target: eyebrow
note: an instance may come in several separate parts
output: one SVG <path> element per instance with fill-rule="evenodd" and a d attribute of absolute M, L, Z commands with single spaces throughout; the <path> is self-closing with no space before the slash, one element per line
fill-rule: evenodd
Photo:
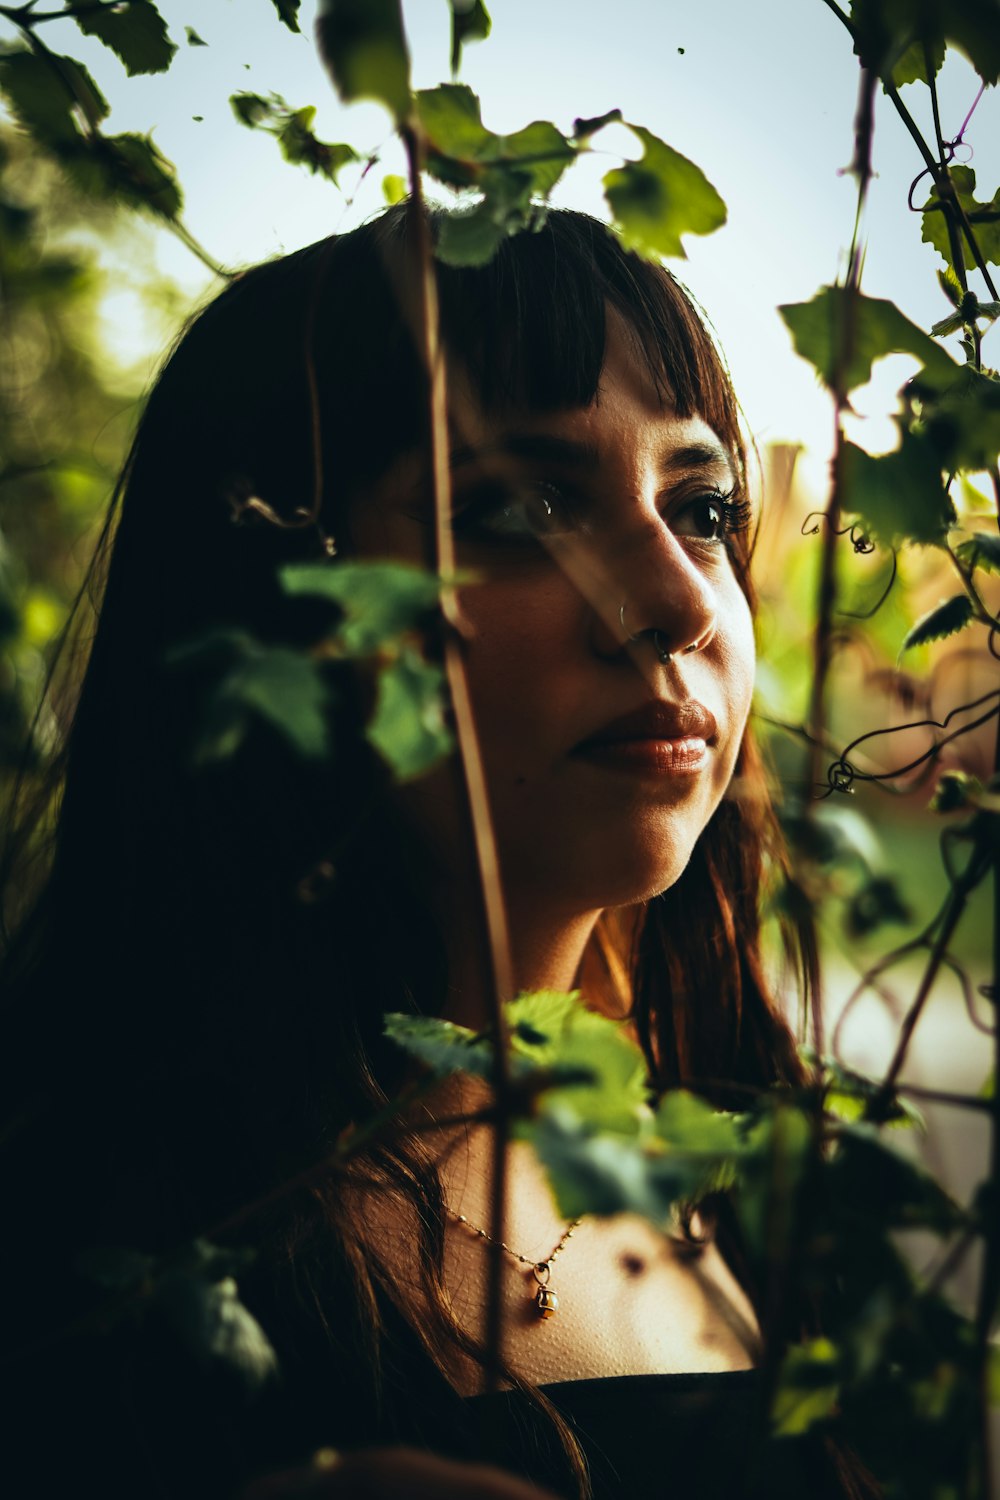
<path fill-rule="evenodd" d="M 491 457 L 502 456 L 557 463 L 588 472 L 599 470 L 601 460 L 599 450 L 595 445 L 548 434 L 511 432 L 489 444 L 477 447 L 461 446 L 451 449 L 450 462 L 453 471 Z M 732 457 L 721 444 L 697 441 L 665 452 L 659 466 L 665 474 L 724 466 L 735 481 L 736 474 Z"/>

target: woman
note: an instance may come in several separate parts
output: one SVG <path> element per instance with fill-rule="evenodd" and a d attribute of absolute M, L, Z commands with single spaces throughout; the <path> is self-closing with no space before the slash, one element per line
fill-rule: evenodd
<path fill-rule="evenodd" d="M 420 323 L 411 205 L 357 231 L 244 274 L 192 324 L 152 392 L 122 484 L 98 625 L 65 756 L 65 786 L 47 879 L 7 958 L 21 1213 L 35 1226 L 27 1274 L 51 1304 L 26 1316 L 28 1409 L 58 1413 L 72 1472 L 98 1455 L 107 1492 L 221 1496 L 324 1447 L 377 1450 L 318 1476 L 330 1494 L 519 1494 L 516 1481 L 386 1449 L 399 1443 L 466 1462 L 484 1453 L 563 1493 L 576 1493 L 588 1462 L 596 1494 L 749 1492 L 759 1330 L 750 1282 L 721 1205 L 717 1235 L 664 1238 L 640 1220 L 561 1221 L 530 1155 L 512 1150 L 505 1252 L 509 1392 L 482 1394 L 489 1138 L 483 1127 L 426 1128 L 475 1101 L 467 1088 L 430 1102 L 422 1133 L 384 1137 L 349 1174 L 281 1189 L 400 1089 L 406 1062 L 381 1036 L 383 1012 L 417 1011 L 488 1026 L 481 904 L 457 758 L 399 789 L 361 734 L 371 688 L 352 668 L 334 668 L 333 761 L 304 762 L 264 722 L 253 722 L 235 755 L 198 765 L 207 716 L 224 740 L 218 684 L 243 636 L 277 647 L 304 647 L 330 627 L 330 611 L 281 593 L 278 566 L 325 556 L 430 560 L 434 519 L 426 467 L 428 383 L 412 330 Z M 798 1074 L 792 1041 L 769 998 L 760 963 L 757 906 L 769 817 L 747 724 L 753 673 L 750 516 L 736 402 L 714 345 L 680 287 L 584 215 L 552 212 L 539 232 L 510 238 L 487 268 L 438 270 L 448 374 L 457 563 L 477 579 L 460 590 L 467 670 L 496 834 L 517 989 L 584 987 L 591 1005 L 631 1016 L 658 1087 L 695 1084 L 723 1103 Z M 201 1234 L 258 1249 L 240 1288 L 276 1346 L 283 1374 L 248 1406 L 221 1380 L 185 1363 L 169 1330 L 131 1340 L 129 1311 L 106 1329 L 100 1294 L 66 1273 L 66 1247 L 128 1246 L 159 1255 Z M 524 1267 L 557 1257 L 560 1313 L 536 1319 Z M 316 526 L 294 524 L 317 491 Z"/>

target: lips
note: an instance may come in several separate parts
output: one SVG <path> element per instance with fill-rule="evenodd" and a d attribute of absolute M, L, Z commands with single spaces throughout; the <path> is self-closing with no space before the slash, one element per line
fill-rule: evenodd
<path fill-rule="evenodd" d="M 658 700 L 644 705 L 611 721 L 587 737 L 574 747 L 574 752 L 583 752 L 600 747 L 640 742 L 656 743 L 690 741 L 711 742 L 717 734 L 717 722 L 710 710 L 695 700 L 677 703 Z"/>

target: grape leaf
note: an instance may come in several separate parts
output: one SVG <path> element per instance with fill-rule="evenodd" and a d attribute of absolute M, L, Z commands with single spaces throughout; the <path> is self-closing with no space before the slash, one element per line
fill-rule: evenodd
<path fill-rule="evenodd" d="M 973 605 L 967 594 L 961 593 L 953 596 L 922 616 L 907 633 L 900 650 L 900 655 L 913 648 L 938 639 L 944 639 L 959 632 L 972 622 L 973 614 Z"/>
<path fill-rule="evenodd" d="M 121 59 L 129 76 L 161 73 L 168 69 L 178 48 L 169 37 L 166 25 L 152 0 L 123 0 L 120 4 L 79 11 L 73 16 L 83 34 L 95 36 Z"/>
<path fill-rule="evenodd" d="M 924 78 L 923 47 L 929 47 L 933 72 L 940 66 L 946 42 L 963 51 L 986 83 L 996 83 L 1000 77 L 1000 32 L 994 0 L 922 0 L 919 6 L 912 0 L 851 0 L 850 12 L 857 54 L 883 78 L 889 75 L 897 84 Z"/>
<path fill-rule="evenodd" d="M 889 548 L 906 539 L 923 544 L 941 544 L 955 518 L 954 507 L 942 480 L 940 457 L 936 446 L 924 435 L 903 432 L 900 449 L 875 458 L 849 442 L 844 443 L 841 456 L 842 505 L 845 512 L 859 514 L 865 533 Z"/>
<path fill-rule="evenodd" d="M 482 123 L 480 100 L 467 85 L 452 83 L 421 91 L 415 96 L 416 109 L 428 143 L 427 169 L 440 180 L 458 188 L 475 186 L 484 192 L 494 211 L 504 197 L 504 178 L 509 179 L 507 208 L 513 207 L 535 195 L 544 196 L 550 192 L 576 154 L 572 143 L 550 122 L 536 121 L 509 135 L 495 134 Z"/>
<path fill-rule="evenodd" d="M 459 1071 L 487 1078 L 491 1072 L 493 1047 L 489 1037 L 437 1017 L 415 1016 L 402 1013 L 389 1013 L 384 1016 L 384 1035 L 443 1077 Z"/>
<path fill-rule="evenodd" d="M 398 123 L 408 118 L 412 104 L 409 77 L 409 60 L 399 0 L 321 0 L 316 28 L 319 49 L 342 99 L 346 102 L 362 99 L 374 99 L 384 104 Z"/>
<path fill-rule="evenodd" d="M 984 259 L 992 264 L 1000 264 L 1000 188 L 989 202 L 981 202 L 975 198 L 976 174 L 971 167 L 964 165 L 951 165 L 950 175 L 958 200 L 968 217 Z M 922 240 L 935 248 L 950 267 L 953 263 L 945 212 L 939 205 L 942 200 L 935 185 L 925 205 L 922 217 Z"/>
<path fill-rule="evenodd" d="M 441 217 L 438 225 L 435 251 L 437 258 L 447 265 L 458 266 L 470 266 L 488 263 L 509 231 L 504 225 L 496 223 L 488 207 L 483 203 L 470 209 L 450 212 Z"/>
<path fill-rule="evenodd" d="M 0 84 L 16 117 L 42 144 L 54 146 L 79 144 L 81 134 L 74 118 L 74 111 L 79 108 L 90 127 L 95 128 L 108 116 L 108 104 L 86 69 L 72 58 L 49 53 L 45 58 L 19 48 L 0 55 Z"/>
<path fill-rule="evenodd" d="M 954 552 L 961 562 L 971 569 L 978 568 L 991 573 L 1000 573 L 1000 537 L 995 533 L 976 532 L 969 538 L 955 545 Z"/>
<path fill-rule="evenodd" d="M 726 205 L 700 168 L 641 126 L 629 124 L 629 128 L 643 147 L 643 158 L 607 172 L 603 180 L 605 195 L 616 227 L 626 246 L 647 257 L 670 256 L 686 258 L 681 236 L 689 233 L 708 234 L 726 222 Z"/>
<path fill-rule="evenodd" d="M 675 1204 L 696 1198 L 703 1179 L 683 1161 L 642 1142 L 639 1137 L 593 1132 L 573 1111 L 550 1109 L 517 1126 L 518 1136 L 530 1141 L 548 1176 L 559 1210 L 566 1218 L 634 1212 L 642 1215 L 663 1227 L 674 1217 Z"/>
<path fill-rule="evenodd" d="M 450 0 L 451 10 L 451 46 L 450 65 L 453 76 L 460 70 L 462 47 L 470 42 L 485 40 L 490 34 L 492 26 L 491 17 L 482 0 Z"/>
<path fill-rule="evenodd" d="M 238 121 L 250 128 L 262 128 L 276 139 L 285 160 L 292 164 L 300 165 L 338 185 L 338 175 L 342 168 L 359 159 L 356 151 L 348 143 L 330 143 L 319 140 L 311 128 L 316 112 L 312 105 L 293 110 L 280 95 L 274 94 L 267 98 L 253 93 L 238 93 L 230 97 L 230 103 Z"/>
<path fill-rule="evenodd" d="M 822 287 L 810 302 L 780 306 L 778 310 L 791 332 L 795 351 L 814 366 L 824 383 L 833 390 L 839 382 L 846 393 L 871 379 L 873 362 L 892 353 L 912 353 L 939 383 L 957 377 L 961 368 L 925 332 L 907 319 L 891 301 L 869 298 L 841 287 Z M 841 350 L 849 330 L 851 344 L 844 357 Z"/>
<path fill-rule="evenodd" d="M 387 562 L 337 562 L 335 566 L 320 564 L 295 564 L 283 568 L 280 575 L 283 588 L 291 595 L 312 595 L 330 600 L 343 608 L 346 617 L 337 630 L 335 639 L 345 654 L 353 656 L 370 655 L 419 625 L 424 617 L 437 606 L 441 583 L 435 575 L 406 563 Z"/>
<path fill-rule="evenodd" d="M 396 659 L 380 667 L 374 713 L 366 728 L 366 737 L 390 765 L 398 782 L 402 782 L 423 775 L 452 750 L 454 741 L 445 719 L 446 698 L 444 672 L 436 664 L 428 662 L 413 648 L 404 644 Z"/>
<path fill-rule="evenodd" d="M 546 1094 L 544 1107 L 568 1110 L 590 1127 L 628 1134 L 637 1132 L 648 1119 L 645 1059 L 639 1047 L 626 1033 L 621 1023 L 587 1009 L 577 992 L 558 992 L 545 990 L 519 996 L 509 1004 L 506 1011 L 513 1053 L 547 1069 L 558 1068 L 589 1075 L 590 1083 L 555 1087 Z"/>
<path fill-rule="evenodd" d="M 301 0 L 272 0 L 273 4 L 281 22 L 292 32 L 299 33 L 298 13 L 300 9 Z"/>
<path fill-rule="evenodd" d="M 771 1431 L 778 1436 L 794 1436 L 806 1432 L 817 1422 L 836 1412 L 840 1389 L 840 1361 L 837 1349 L 828 1338 L 819 1337 L 805 1343 L 792 1346 L 783 1359 L 771 1410 Z"/>
<path fill-rule="evenodd" d="M 171 163 L 162 155 L 150 137 L 126 133 L 112 137 L 102 137 L 93 143 L 89 161 L 82 158 L 77 162 L 68 164 L 73 175 L 92 190 L 97 189 L 98 178 L 106 194 L 134 208 L 145 209 L 166 220 L 175 219 L 183 205 L 182 194 Z"/>

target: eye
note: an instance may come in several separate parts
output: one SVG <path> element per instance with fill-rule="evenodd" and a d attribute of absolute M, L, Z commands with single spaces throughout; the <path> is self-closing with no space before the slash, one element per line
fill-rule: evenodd
<path fill-rule="evenodd" d="M 541 481 L 494 483 L 480 488 L 470 497 L 460 502 L 453 524 L 455 535 L 472 540 L 496 540 L 528 543 L 565 534 L 574 528 L 576 521 L 566 497 L 554 486 Z"/>
<path fill-rule="evenodd" d="M 684 503 L 674 512 L 670 525 L 676 535 L 712 542 L 722 542 L 748 525 L 751 517 L 751 505 L 744 499 L 733 501 L 733 492 L 712 491 L 694 497 Z"/>

